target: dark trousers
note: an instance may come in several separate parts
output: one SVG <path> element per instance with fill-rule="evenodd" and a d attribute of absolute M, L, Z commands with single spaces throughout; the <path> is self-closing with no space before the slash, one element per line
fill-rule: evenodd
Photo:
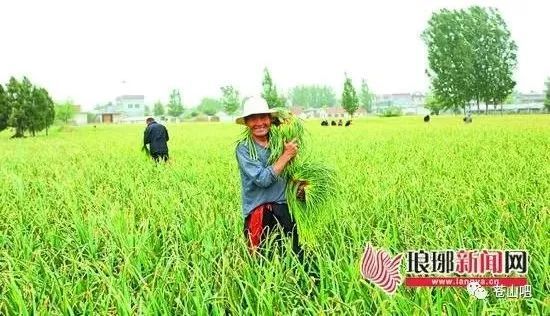
<path fill-rule="evenodd" d="M 157 163 L 161 161 L 161 160 L 165 162 L 169 159 L 168 153 L 151 153 L 151 156 Z"/>
<path fill-rule="evenodd" d="M 297 226 L 290 214 L 289 209 L 287 204 L 281 204 L 271 203 L 262 208 L 261 206 L 252 211 L 245 220 L 244 225 L 244 234 L 248 241 L 251 248 L 258 247 L 261 254 L 270 257 L 274 251 L 278 251 L 283 256 L 286 249 L 285 242 L 291 238 L 292 244 L 292 250 L 301 262 L 303 261 L 303 251 L 299 243 L 299 239 Z M 251 238 L 251 234 L 259 229 L 262 231 L 259 240 L 259 244 L 255 245 L 258 241 L 257 239 Z"/>

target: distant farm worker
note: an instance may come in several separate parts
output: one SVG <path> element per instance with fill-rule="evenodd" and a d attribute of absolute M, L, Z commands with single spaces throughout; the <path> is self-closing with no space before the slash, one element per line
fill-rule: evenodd
<path fill-rule="evenodd" d="M 471 112 L 468 112 L 466 117 L 463 118 L 463 121 L 466 123 L 472 123 L 472 121 Z"/>
<path fill-rule="evenodd" d="M 163 161 L 167 161 L 169 157 L 168 154 L 168 149 L 167 142 L 169 141 L 169 137 L 168 132 L 165 126 L 156 122 L 152 117 L 148 117 L 146 121 L 147 126 L 144 132 L 143 148 L 147 150 L 151 156 L 156 162 Z M 146 146 L 149 145 L 149 148 Z"/>
<path fill-rule="evenodd" d="M 283 154 L 271 165 L 267 164 L 270 155 L 269 140 L 270 130 L 273 120 L 277 120 L 277 111 L 269 108 L 267 102 L 262 97 L 252 97 L 245 101 L 243 115 L 236 119 L 236 123 L 246 125 L 253 141 L 240 141 L 236 148 L 236 157 L 240 173 L 242 189 L 242 212 L 244 219 L 244 233 L 251 251 L 261 250 L 262 254 L 272 253 L 265 244 L 268 239 L 274 241 L 274 245 L 280 252 L 284 251 L 284 241 L 292 239 L 292 249 L 301 262 L 303 258 L 303 251 L 300 245 L 296 223 L 290 214 L 285 195 L 286 179 L 281 176 L 284 169 L 296 155 L 299 149 L 297 144 L 294 140 L 284 144 Z M 298 199 L 304 199 L 303 185 L 300 184 L 297 194 Z"/>

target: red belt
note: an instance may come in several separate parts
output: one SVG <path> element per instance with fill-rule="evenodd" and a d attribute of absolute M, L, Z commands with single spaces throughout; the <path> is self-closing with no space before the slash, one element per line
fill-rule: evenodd
<path fill-rule="evenodd" d="M 249 246 L 253 252 L 259 247 L 264 227 L 263 226 L 263 221 L 264 213 L 272 210 L 272 205 L 268 203 L 265 203 L 254 208 L 249 216 L 247 227 L 248 231 Z"/>

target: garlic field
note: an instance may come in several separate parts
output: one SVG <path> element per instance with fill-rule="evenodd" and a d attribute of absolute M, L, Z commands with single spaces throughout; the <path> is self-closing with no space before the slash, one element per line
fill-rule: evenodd
<path fill-rule="evenodd" d="M 548 314 L 550 231 L 550 115 L 474 117 L 473 124 L 464 124 L 459 116 L 435 117 L 427 124 L 419 117 L 356 119 L 350 127 L 320 126 L 320 121 L 306 121 L 309 149 L 316 159 L 336 170 L 337 186 L 325 206 L 299 222 L 300 237 L 310 262 L 318 269 L 319 279 L 316 283 L 292 256 L 265 260 L 250 257 L 246 248 L 240 204 L 240 182 L 234 148 L 243 126 L 226 123 L 168 123 L 170 163 L 156 165 L 140 151 L 145 125 L 106 125 L 50 129 L 49 134 L 11 140 L 9 130 L 0 134 L 0 314 L 15 315 L 159 315 L 163 314 L 184 315 L 330 315 L 334 314 L 385 315 Z M 475 299 L 463 288 L 409 288 L 401 285 L 392 297 L 362 278 L 358 265 L 367 242 L 394 254 L 419 249 L 526 249 L 529 254 L 528 282 L 532 287 L 532 299 L 502 299 L 490 294 L 486 300 Z"/>

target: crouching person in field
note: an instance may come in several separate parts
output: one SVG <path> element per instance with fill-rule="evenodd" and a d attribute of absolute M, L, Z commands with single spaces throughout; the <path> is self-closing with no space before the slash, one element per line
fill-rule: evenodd
<path fill-rule="evenodd" d="M 292 243 L 292 249 L 301 262 L 303 258 L 303 251 L 300 245 L 296 223 L 290 214 L 285 195 L 286 180 L 280 175 L 289 162 L 295 157 L 299 149 L 296 143 L 292 141 L 285 144 L 283 154 L 271 165 L 267 164 L 271 152 L 268 146 L 270 129 L 273 120 L 277 115 L 275 110 L 269 109 L 265 99 L 258 97 L 252 97 L 244 105 L 244 111 L 242 116 L 236 119 L 236 123 L 246 125 L 250 130 L 253 142 L 240 142 L 236 148 L 236 158 L 239 166 L 242 188 L 242 212 L 244 219 L 244 233 L 250 249 L 254 253 L 258 250 L 263 254 L 271 254 L 273 249 L 266 249 L 267 240 L 274 241 L 272 245 L 283 253 L 285 241 L 290 239 Z M 298 189 L 298 198 L 303 198 L 303 188 Z"/>
<path fill-rule="evenodd" d="M 169 136 L 166 127 L 156 122 L 153 118 L 149 117 L 146 121 L 147 126 L 144 132 L 144 142 L 143 147 L 156 162 L 168 160 L 168 148 L 167 143 L 169 140 Z M 149 145 L 149 148 L 146 146 Z"/>

